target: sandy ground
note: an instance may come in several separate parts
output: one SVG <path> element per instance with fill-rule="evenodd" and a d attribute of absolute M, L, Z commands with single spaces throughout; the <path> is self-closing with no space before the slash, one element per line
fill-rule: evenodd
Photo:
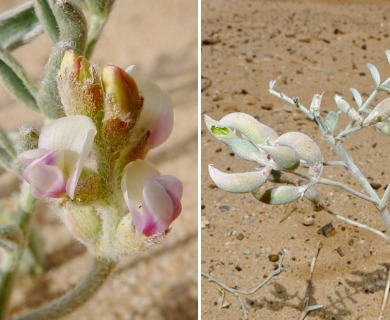
<path fill-rule="evenodd" d="M 173 226 L 173 230 L 164 244 L 157 246 L 148 255 L 128 257 L 121 262 L 114 275 L 97 295 L 81 309 L 66 318 L 75 320 L 90 319 L 197 319 L 197 128 L 197 0 L 170 0 L 158 2 L 152 0 L 138 1 L 118 0 L 101 39 L 91 60 L 101 66 L 111 63 L 124 67 L 135 63 L 140 73 L 154 80 L 170 94 L 174 102 L 175 124 L 172 136 L 164 146 L 150 154 L 149 160 L 156 164 L 164 174 L 174 174 L 184 182 L 183 213 Z M 67 231 L 58 221 L 54 213 L 42 209 L 38 214 L 38 226 L 45 240 L 46 263 L 44 273 L 39 277 L 19 276 L 12 299 L 12 309 L 15 314 L 34 307 L 59 295 L 77 283 L 90 266 L 91 259 L 82 246 L 71 238 Z M 42 119 L 39 115 L 24 108 L 0 88 L 0 125 L 7 130 L 13 131 L 26 122 L 39 126 Z M 43 68 L 49 54 L 51 46 L 46 36 L 41 36 L 31 44 L 15 52 L 33 79 L 37 81 L 42 78 Z M 18 181 L 9 174 L 0 176 L 0 194 L 3 204 L 18 187 Z M 0 1 L 0 11 L 8 9 L 21 1 Z"/>
<path fill-rule="evenodd" d="M 202 0 L 202 111 L 216 120 L 230 112 L 241 111 L 249 113 L 281 134 L 290 131 L 303 131 L 318 142 L 326 160 L 337 160 L 337 156 L 316 130 L 315 125 L 302 114 L 282 101 L 268 94 L 268 82 L 277 79 L 276 89 L 294 97 L 299 97 L 302 103 L 309 107 L 313 94 L 324 92 L 322 108 L 324 113 L 335 109 L 334 96 L 337 92 L 353 103 L 349 87 L 357 88 L 366 100 L 375 87 L 367 67 L 366 62 L 374 63 L 382 73 L 382 78 L 389 77 L 389 67 L 384 51 L 389 48 L 390 4 L 384 1 L 300 1 Z M 390 247 L 384 240 L 366 231 L 347 225 L 323 212 L 315 212 L 311 204 L 303 200 L 284 206 L 269 206 L 261 204 L 249 194 L 233 194 L 217 189 L 208 176 L 207 166 L 210 162 L 222 171 L 241 172 L 255 169 L 254 165 L 232 156 L 226 146 L 214 139 L 202 124 L 202 218 L 202 251 L 201 269 L 227 284 L 241 289 L 252 288 L 270 274 L 272 267 L 269 256 L 285 248 L 284 272 L 255 294 L 243 298 L 251 319 L 298 319 L 303 309 L 311 261 L 320 242 L 321 248 L 314 271 L 310 304 L 323 304 L 323 308 L 308 315 L 307 319 L 343 320 L 348 319 L 378 319 L 390 261 Z M 346 143 L 353 159 L 372 183 L 376 183 L 381 196 L 390 178 L 388 155 L 390 150 L 389 139 L 371 129 L 350 137 Z M 320 191 L 327 204 L 335 211 L 351 219 L 374 226 L 380 230 L 384 228 L 373 206 L 332 188 L 321 187 Z M 227 292 L 221 309 L 221 292 L 216 285 L 202 279 L 201 292 L 202 320 L 244 319 L 238 300 Z M 336 179 L 362 191 L 356 180 L 346 170 L 326 168 L 323 176 Z M 331 222 L 336 230 L 332 236 L 326 237 L 317 230 Z M 304 227 L 303 222 L 310 217 L 315 218 L 312 225 Z M 390 320 L 390 308 L 388 304 L 384 319 Z"/>

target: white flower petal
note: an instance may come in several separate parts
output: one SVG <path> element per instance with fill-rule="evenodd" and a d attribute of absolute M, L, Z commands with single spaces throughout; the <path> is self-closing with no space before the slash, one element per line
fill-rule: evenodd
<path fill-rule="evenodd" d="M 140 116 L 137 122 L 137 125 L 147 130 L 150 130 L 151 134 L 149 140 L 149 148 L 154 148 L 160 145 L 167 140 L 171 133 L 173 128 L 173 117 L 172 102 L 168 94 L 164 91 L 155 83 L 147 79 L 140 77 L 136 71 L 135 66 L 129 66 L 126 70 L 136 81 L 141 94 L 144 98 L 143 105 Z"/>
<path fill-rule="evenodd" d="M 65 174 L 69 174 L 66 185 L 66 191 L 70 198 L 73 199 L 76 186 L 80 176 L 84 163 L 85 163 L 92 148 L 94 137 L 97 131 L 93 122 L 88 116 L 76 115 L 62 118 L 55 120 L 42 130 L 38 143 L 39 148 L 43 148 L 51 150 L 64 150 L 64 168 Z"/>
<path fill-rule="evenodd" d="M 142 205 L 142 194 L 145 181 L 148 178 L 160 176 L 159 171 L 152 165 L 148 162 L 143 160 L 138 159 L 138 160 L 131 162 L 124 167 L 123 175 L 121 183 L 122 192 L 125 200 L 129 208 L 133 207 L 137 208 Z"/>

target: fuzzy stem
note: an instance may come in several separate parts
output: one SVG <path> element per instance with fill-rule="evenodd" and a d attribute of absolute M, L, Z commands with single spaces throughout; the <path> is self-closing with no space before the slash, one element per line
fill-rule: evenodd
<path fill-rule="evenodd" d="M 342 139 L 346 137 L 348 135 L 355 132 L 359 131 L 364 127 L 360 126 L 359 127 L 349 128 L 348 128 L 338 134 L 337 139 Z"/>
<path fill-rule="evenodd" d="M 81 306 L 91 298 L 104 283 L 116 265 L 116 261 L 110 258 L 100 257 L 95 257 L 94 264 L 90 271 L 78 285 L 61 297 L 38 309 L 32 311 L 14 319 L 17 320 L 41 320 L 48 319 L 53 320 L 64 316 L 74 311 Z"/>
<path fill-rule="evenodd" d="M 93 15 L 91 18 L 89 25 L 87 43 L 85 53 L 86 58 L 89 59 L 93 52 L 95 46 L 99 38 L 108 17 L 106 16 Z"/>
<path fill-rule="evenodd" d="M 314 117 L 310 112 L 308 109 L 298 102 L 297 105 L 294 100 L 287 96 L 283 93 L 280 93 L 272 89 L 269 89 L 269 92 L 273 95 L 285 101 L 298 108 L 311 120 L 315 119 L 314 118 Z"/>
<path fill-rule="evenodd" d="M 369 197 L 364 194 L 361 193 L 342 183 L 335 181 L 323 178 L 318 178 L 316 182 L 316 183 L 333 186 L 336 186 L 360 198 L 370 202 L 376 205 L 378 205 L 378 201 L 373 199 L 372 197 Z"/>
<path fill-rule="evenodd" d="M 0 286 L 0 320 L 4 320 L 7 319 L 8 311 L 8 306 L 16 274 L 18 270 L 20 261 L 22 257 L 25 247 L 28 242 L 29 234 L 31 223 L 32 213 L 35 207 L 36 199 L 32 198 L 30 194 L 30 187 L 24 182 L 20 197 L 18 218 L 17 220 L 17 224 L 20 229 L 22 236 L 22 240 L 16 249 L 6 257 L 6 263 L 2 271 Z"/>

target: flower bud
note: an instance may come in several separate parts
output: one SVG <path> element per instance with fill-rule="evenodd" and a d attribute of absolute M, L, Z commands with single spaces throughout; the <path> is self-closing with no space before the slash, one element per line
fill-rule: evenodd
<path fill-rule="evenodd" d="M 315 94 L 313 97 L 310 107 L 310 111 L 315 117 L 319 117 L 320 115 L 320 106 L 322 98 L 322 94 Z"/>
<path fill-rule="evenodd" d="M 57 78 L 59 92 L 66 116 L 75 115 L 85 115 L 93 119 L 96 125 L 102 117 L 103 113 L 103 90 L 101 84 L 100 78 L 94 66 L 91 66 L 86 58 L 81 56 L 76 56 L 73 51 L 69 50 L 65 52 Z"/>
<path fill-rule="evenodd" d="M 32 126 L 28 125 L 25 125 L 20 128 L 20 133 L 18 147 L 18 153 L 21 153 L 25 151 L 34 149 L 38 148 L 38 142 L 39 134 Z"/>
<path fill-rule="evenodd" d="M 368 126 L 374 123 L 385 122 L 390 116 L 390 98 L 387 98 L 378 104 L 364 121 L 362 126 Z"/>
<path fill-rule="evenodd" d="M 63 210 L 61 217 L 67 227 L 74 237 L 75 237 L 84 244 L 90 249 L 95 250 L 98 248 L 100 238 L 102 230 L 102 222 L 94 206 L 80 206 L 76 205 L 68 204 Z"/>
<path fill-rule="evenodd" d="M 131 251 L 139 251 L 145 249 L 145 244 L 146 246 L 145 240 L 143 236 L 137 233 L 134 226 L 132 217 L 130 213 L 122 217 L 121 221 L 119 223 L 116 231 L 116 235 L 117 241 L 120 246 L 118 249 L 119 253 L 123 253 Z"/>
<path fill-rule="evenodd" d="M 361 115 L 344 100 L 341 96 L 337 95 L 335 95 L 335 101 L 338 107 L 341 111 L 345 113 L 352 119 L 359 123 L 363 123 L 363 119 Z"/>
<path fill-rule="evenodd" d="M 252 195 L 259 201 L 267 204 L 276 205 L 281 205 L 290 203 L 300 198 L 304 195 L 307 186 L 280 186 L 265 190 L 259 189 L 252 191 Z"/>
<path fill-rule="evenodd" d="M 322 173 L 323 163 L 323 159 L 321 151 L 318 146 L 311 138 L 304 134 L 299 132 L 289 132 L 280 136 L 274 143 L 281 146 L 286 146 L 291 148 L 295 151 L 299 158 L 307 162 L 310 167 L 309 174 L 316 176 L 318 176 Z"/>
<path fill-rule="evenodd" d="M 300 163 L 300 159 L 297 154 L 292 148 L 284 146 L 275 146 L 259 145 L 259 147 L 267 152 L 271 157 L 273 161 L 277 164 L 279 168 L 285 170 L 292 171 L 298 168 Z"/>
<path fill-rule="evenodd" d="M 109 65 L 103 69 L 102 76 L 102 81 L 105 94 L 105 113 L 103 123 L 104 136 L 110 140 L 124 142 L 121 137 L 126 138 L 129 132 L 136 124 L 142 106 L 142 102 L 137 84 L 133 78 L 120 68 L 113 65 Z"/>

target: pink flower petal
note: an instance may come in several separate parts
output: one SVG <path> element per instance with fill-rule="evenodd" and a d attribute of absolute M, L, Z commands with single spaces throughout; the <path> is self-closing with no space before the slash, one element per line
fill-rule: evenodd
<path fill-rule="evenodd" d="M 173 206 L 172 199 L 161 184 L 156 181 L 147 181 L 143 190 L 143 199 L 142 212 L 144 219 L 145 223 L 143 233 L 148 236 L 158 233 L 164 232 L 169 226 L 172 220 Z"/>
<path fill-rule="evenodd" d="M 127 205 L 133 218 L 133 222 L 139 233 L 149 236 L 159 233 L 163 233 L 169 226 L 179 215 L 182 209 L 180 201 L 183 193 L 182 183 L 176 178 L 172 176 L 161 176 L 157 169 L 145 160 L 137 160 L 128 164 L 124 170 L 121 187 Z"/>
<path fill-rule="evenodd" d="M 65 192 L 65 180 L 61 170 L 54 166 L 39 163 L 28 166 L 24 171 L 24 176 L 26 180 L 31 186 L 31 191 L 32 195 L 36 198 L 52 197 L 53 198 L 61 197 Z"/>
<path fill-rule="evenodd" d="M 92 148 L 94 137 L 97 131 L 93 122 L 89 117 L 80 115 L 70 116 L 55 120 L 42 130 L 38 143 L 39 148 L 44 148 L 52 150 L 64 150 L 64 170 L 68 175 L 66 186 L 66 191 L 70 198 L 73 199 L 75 190 L 83 167 L 87 159 Z"/>

